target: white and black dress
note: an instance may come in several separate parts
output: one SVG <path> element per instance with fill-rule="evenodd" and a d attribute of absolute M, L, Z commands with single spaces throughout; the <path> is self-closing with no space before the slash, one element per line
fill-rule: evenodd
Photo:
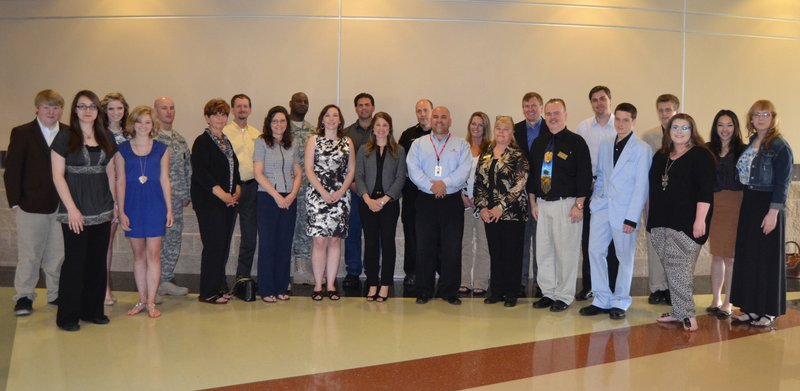
<path fill-rule="evenodd" d="M 340 200 L 333 204 L 327 204 L 319 193 L 313 186 L 309 185 L 306 191 L 307 215 L 307 222 L 306 235 L 314 237 L 329 237 L 346 238 L 348 233 L 350 210 L 350 193 L 348 189 Z M 348 172 L 348 164 L 350 152 L 348 137 L 343 137 L 337 140 L 332 140 L 318 135 L 315 140 L 314 151 L 313 171 L 325 189 L 330 192 L 338 190 L 342 185 Z"/>

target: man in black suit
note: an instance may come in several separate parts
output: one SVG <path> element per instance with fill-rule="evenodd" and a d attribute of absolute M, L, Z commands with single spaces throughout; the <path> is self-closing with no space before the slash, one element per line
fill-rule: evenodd
<path fill-rule="evenodd" d="M 49 147 L 58 132 L 67 129 L 67 125 L 58 123 L 63 111 L 64 98 L 56 92 L 48 89 L 39 92 L 35 97 L 36 117 L 32 122 L 12 128 L 4 178 L 9 206 L 15 213 L 17 232 L 18 263 L 15 273 L 15 313 L 18 317 L 32 314 L 32 304 L 36 296 L 34 289 L 38 283 L 40 267 L 44 271 L 46 282 L 48 303 L 57 304 L 60 271 L 64 256 L 62 228 L 56 220 L 56 212 L 59 201 L 53 182 Z"/>
<path fill-rule="evenodd" d="M 540 134 L 548 132 L 548 128 L 546 123 L 541 116 L 543 105 L 543 100 L 540 94 L 533 92 L 527 92 L 522 99 L 522 107 L 525 120 L 515 124 L 514 130 L 515 140 L 525 155 L 528 156 L 532 145 L 534 141 Z M 533 279 L 536 280 L 538 270 L 535 258 L 536 250 L 536 242 L 535 238 L 537 223 L 536 219 L 529 216 L 525 229 L 524 239 L 523 262 L 521 296 L 525 295 L 526 286 L 530 277 L 529 273 L 532 264 L 533 272 Z M 538 298 L 542 297 L 541 289 L 537 286 L 535 290 L 534 297 Z M 533 256 L 533 262 L 530 261 Z"/>

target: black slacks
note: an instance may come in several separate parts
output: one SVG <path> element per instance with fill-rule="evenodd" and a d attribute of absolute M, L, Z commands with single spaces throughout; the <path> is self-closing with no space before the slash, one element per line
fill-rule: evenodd
<path fill-rule="evenodd" d="M 241 184 L 241 194 L 237 208 L 237 213 L 239 217 L 240 236 L 240 242 L 236 277 L 250 277 L 255 253 L 257 245 L 257 197 L 258 183 L 254 181 Z"/>
<path fill-rule="evenodd" d="M 83 230 L 79 235 L 72 232 L 67 224 L 62 224 L 62 228 L 64 243 L 64 261 L 62 265 L 59 283 L 59 303 L 56 320 L 58 327 L 78 323 L 79 319 L 90 320 L 101 318 L 104 314 L 104 302 L 106 282 L 106 261 L 110 232 L 110 221 L 96 225 L 84 226 Z"/>
<path fill-rule="evenodd" d="M 403 189 L 401 218 L 403 226 L 404 240 L 404 253 L 403 268 L 406 275 L 414 275 L 416 270 L 416 258 L 417 254 L 416 239 L 416 200 L 420 190 L 407 178 Z"/>
<path fill-rule="evenodd" d="M 227 207 L 223 204 L 218 205 L 206 205 L 198 206 L 195 210 L 203 248 L 201 255 L 200 286 L 199 293 L 201 298 L 209 298 L 227 290 L 225 267 L 229 254 L 237 211 L 235 207 Z"/>
<path fill-rule="evenodd" d="M 490 257 L 490 281 L 489 290 L 492 297 L 517 296 L 519 289 L 519 282 L 522 274 L 523 246 L 526 223 L 521 221 L 509 221 L 502 220 L 491 223 L 484 223 Z"/>
<path fill-rule="evenodd" d="M 461 252 L 464 227 L 463 210 L 463 203 L 459 194 L 455 193 L 438 200 L 432 195 L 423 192 L 419 192 L 416 204 L 416 231 L 417 245 L 416 286 L 418 297 L 432 297 L 434 293 L 435 273 L 439 264 L 440 268 L 438 290 L 439 296 L 445 298 L 457 296 L 458 288 L 461 283 Z"/>
<path fill-rule="evenodd" d="M 583 224 L 581 250 L 582 254 L 582 288 L 587 291 L 591 291 L 591 275 L 589 257 L 589 239 L 591 214 L 589 209 L 590 204 L 591 194 L 585 198 L 583 213 Z M 616 280 L 619 268 L 619 261 L 616 254 L 613 241 L 609 243 L 608 254 L 606 258 L 608 267 L 609 286 L 612 292 L 615 292 Z"/>
<path fill-rule="evenodd" d="M 395 241 L 397 222 L 400 212 L 399 202 L 393 201 L 386 204 L 380 212 L 372 212 L 364 202 L 359 203 L 361 220 L 364 237 L 364 263 L 367 286 L 388 285 L 393 284 L 396 255 L 396 246 Z"/>

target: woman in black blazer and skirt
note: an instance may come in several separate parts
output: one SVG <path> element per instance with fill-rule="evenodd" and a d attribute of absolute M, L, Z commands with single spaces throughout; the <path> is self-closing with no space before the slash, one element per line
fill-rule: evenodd
<path fill-rule="evenodd" d="M 203 248 L 201 257 L 200 286 L 199 301 L 211 304 L 226 304 L 230 299 L 225 278 L 225 266 L 229 253 L 236 216 L 236 209 L 241 192 L 238 160 L 229 141 L 222 131 L 227 122 L 230 107 L 224 100 L 212 99 L 205 105 L 204 113 L 208 126 L 203 134 L 197 137 L 192 147 L 191 162 L 192 167 L 191 198 L 197 218 Z"/>
<path fill-rule="evenodd" d="M 389 287 L 393 281 L 396 257 L 395 233 L 400 210 L 399 202 L 406 176 L 405 150 L 398 145 L 393 136 L 392 117 L 384 112 L 378 112 L 373 118 L 371 127 L 373 130 L 365 147 L 358 151 L 356 165 L 356 191 L 364 202 L 359 204 L 365 243 L 364 262 L 368 286 L 367 301 L 375 301 L 382 302 L 388 299 Z M 379 249 L 381 249 L 383 262 L 379 264 Z"/>

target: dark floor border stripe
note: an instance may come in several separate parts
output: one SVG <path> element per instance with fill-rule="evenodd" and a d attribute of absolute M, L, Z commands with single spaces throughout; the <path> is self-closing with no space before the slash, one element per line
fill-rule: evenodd
<path fill-rule="evenodd" d="M 457 390 L 522 379 L 646 356 L 747 337 L 771 330 L 747 325 L 732 325 L 730 321 L 702 315 L 698 319 L 699 330 L 693 334 L 683 331 L 680 324 L 648 324 L 573 336 L 392 363 L 222 387 L 214 390 L 299 390 L 318 389 L 341 390 L 385 389 L 407 389 L 410 384 L 416 389 Z M 775 329 L 785 329 L 800 325 L 800 311 L 790 309 L 776 321 Z"/>

